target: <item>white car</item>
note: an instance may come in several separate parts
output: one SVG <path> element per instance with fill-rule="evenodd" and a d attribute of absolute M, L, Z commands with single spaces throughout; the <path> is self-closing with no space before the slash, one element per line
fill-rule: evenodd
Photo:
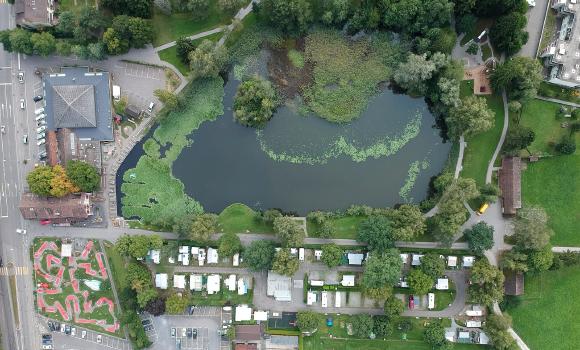
<path fill-rule="evenodd" d="M 46 143 L 44 142 L 46 142 L 44 138 L 42 139 L 37 142 L 38 147 L 39 146 L 40 146 L 42 145 Z"/>
<path fill-rule="evenodd" d="M 96 337 L 97 343 L 102 343 L 102 335 L 98 334 L 100 335 L 96 335 L 98 336 Z"/>
<path fill-rule="evenodd" d="M 41 126 L 46 125 L 46 121 L 44 119 L 40 119 L 42 120 L 37 121 L 37 126 Z"/>
<path fill-rule="evenodd" d="M 18 73 L 18 79 L 19 83 L 24 83 L 24 71 L 23 73 L 22 71 Z"/>
<path fill-rule="evenodd" d="M 182 337 L 185 337 L 186 335 L 186 328 L 182 328 Z"/>
<path fill-rule="evenodd" d="M 16 228 L 16 232 L 20 234 L 25 235 L 27 231 L 24 229 L 19 229 L 21 228 L 17 229 Z"/>
<path fill-rule="evenodd" d="M 45 131 L 46 130 L 46 126 L 41 126 L 37 128 L 37 133 L 40 133 Z"/>
<path fill-rule="evenodd" d="M 72 327 L 71 332 L 71 336 L 73 336 L 73 338 L 76 334 L 76 327 Z"/>
<path fill-rule="evenodd" d="M 44 113 L 44 108 L 42 107 L 40 108 L 39 108 L 35 110 L 35 114 L 38 115 Z"/>
<path fill-rule="evenodd" d="M 81 334 L 81 338 L 84 339 L 86 338 L 87 332 L 86 330 L 82 330 Z"/>
<path fill-rule="evenodd" d="M 45 138 L 45 133 L 43 132 L 44 133 L 37 134 L 37 140 L 40 140 Z"/>
<path fill-rule="evenodd" d="M 20 99 L 20 107 L 21 109 L 25 109 L 25 101 L 24 99 Z"/>
<path fill-rule="evenodd" d="M 34 119 L 37 121 L 44 120 L 46 115 L 45 114 L 41 114 L 39 115 Z"/>
<path fill-rule="evenodd" d="M 0 127 L 0 131 L 3 135 L 5 132 L 5 126 L 3 125 L 1 126 Z"/>
<path fill-rule="evenodd" d="M 26 144 L 28 143 L 28 135 L 24 135 L 22 141 L 23 139 L 23 143 Z"/>

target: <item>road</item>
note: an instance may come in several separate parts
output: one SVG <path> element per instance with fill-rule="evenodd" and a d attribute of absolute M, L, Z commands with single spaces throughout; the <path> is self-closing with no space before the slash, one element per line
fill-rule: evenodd
<path fill-rule="evenodd" d="M 529 9 L 526 15 L 527 19 L 527 23 L 526 30 L 529 36 L 526 44 L 521 49 L 518 55 L 532 58 L 536 58 L 538 47 L 540 43 L 543 25 L 548 6 L 552 1 L 546 0 L 536 0 L 536 6 Z"/>

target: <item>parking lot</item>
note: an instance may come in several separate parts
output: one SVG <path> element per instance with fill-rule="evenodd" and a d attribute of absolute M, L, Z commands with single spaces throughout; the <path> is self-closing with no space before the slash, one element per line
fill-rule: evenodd
<path fill-rule="evenodd" d="M 71 326 L 75 328 L 75 334 L 66 334 L 63 332 L 57 331 L 49 332 L 53 337 L 53 345 L 54 349 L 81 349 L 85 350 L 92 349 L 107 349 L 130 350 L 131 348 L 129 341 L 119 338 L 95 332 L 91 330 L 76 326 Z M 83 338 L 83 331 L 86 332 Z M 100 341 L 97 339 L 100 334 Z"/>
<path fill-rule="evenodd" d="M 223 350 L 230 349 L 229 342 L 221 337 L 222 323 L 224 319 L 221 308 L 215 307 L 197 307 L 189 311 L 187 315 L 166 315 L 155 317 L 145 314 L 141 316 L 144 321 L 148 336 L 153 343 L 150 349 L 157 350 L 170 350 L 180 348 L 190 350 L 211 350 L 218 349 Z M 229 323 L 231 319 L 231 311 L 225 311 L 225 322 Z M 192 335 L 196 330 L 197 336 Z M 192 329 L 188 336 L 188 329 Z"/>

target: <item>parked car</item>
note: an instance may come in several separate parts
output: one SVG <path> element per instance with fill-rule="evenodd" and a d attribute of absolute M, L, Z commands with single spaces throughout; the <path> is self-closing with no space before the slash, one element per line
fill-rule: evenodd
<path fill-rule="evenodd" d="M 182 337 L 185 337 L 186 335 L 186 328 L 182 328 Z"/>
<path fill-rule="evenodd" d="M 188 338 L 192 338 L 193 337 L 193 333 L 192 328 L 187 328 L 186 333 L 186 334 Z"/>
<path fill-rule="evenodd" d="M 413 295 L 409 295 L 409 299 L 408 304 L 409 309 L 412 310 L 414 309 L 414 297 Z"/>
<path fill-rule="evenodd" d="M 82 330 L 81 334 L 81 338 L 84 339 L 86 338 L 87 332 L 86 330 Z"/>
<path fill-rule="evenodd" d="M 25 109 L 25 101 L 24 99 L 20 99 L 20 107 L 21 109 Z"/>
<path fill-rule="evenodd" d="M 102 335 L 100 334 L 98 334 L 96 338 L 97 342 L 98 343 L 102 343 Z"/>
<path fill-rule="evenodd" d="M 58 322 L 54 322 L 54 331 L 59 331 L 61 326 L 62 325 Z"/>
<path fill-rule="evenodd" d="M 53 345 L 51 344 L 43 344 L 41 348 L 43 349 L 41 350 L 51 350 L 53 349 Z"/>
<path fill-rule="evenodd" d="M 45 118 L 45 114 L 41 114 L 39 115 L 34 119 L 37 121 L 44 120 Z"/>
<path fill-rule="evenodd" d="M 40 140 L 45 138 L 45 134 L 44 132 L 42 133 L 37 134 L 37 140 Z"/>
<path fill-rule="evenodd" d="M 48 327 L 50 331 L 54 331 L 54 323 L 52 321 L 48 321 L 47 324 Z"/>
<path fill-rule="evenodd" d="M 176 335 L 176 328 L 171 328 L 171 337 L 175 337 Z"/>
<path fill-rule="evenodd" d="M 38 102 L 42 100 L 43 98 L 43 96 L 42 95 L 38 95 L 34 97 L 33 98 L 34 102 Z"/>
<path fill-rule="evenodd" d="M 44 108 L 41 107 L 41 108 L 36 109 L 35 112 L 36 115 L 40 115 L 40 114 L 44 113 Z"/>
<path fill-rule="evenodd" d="M 178 350 L 179 349 L 180 350 L 181 348 L 181 340 L 179 337 L 176 342 L 176 346 Z"/>
<path fill-rule="evenodd" d="M 46 130 L 46 126 L 41 126 L 37 128 L 37 133 L 40 133 L 45 131 Z"/>
<path fill-rule="evenodd" d="M 76 334 L 76 327 L 72 327 L 71 332 L 71 336 L 75 336 Z"/>
<path fill-rule="evenodd" d="M 61 324 L 60 328 L 60 332 L 63 333 L 65 332 L 65 324 Z"/>
<path fill-rule="evenodd" d="M 42 146 L 41 145 L 45 144 L 45 139 L 43 138 L 44 139 L 40 139 L 37 143 L 38 146 Z"/>
<path fill-rule="evenodd" d="M 154 102 L 150 102 L 150 103 L 147 109 L 147 112 L 151 114 L 152 113 L 155 106 L 155 103 Z"/>
<path fill-rule="evenodd" d="M 194 328 L 192 334 L 193 339 L 197 339 L 198 332 L 197 329 Z"/>
<path fill-rule="evenodd" d="M 24 83 L 24 71 L 23 73 L 22 71 L 18 73 L 18 79 L 19 83 Z"/>
<path fill-rule="evenodd" d="M 66 325 L 65 328 L 65 334 L 70 335 L 71 333 L 71 327 L 70 325 Z"/>
<path fill-rule="evenodd" d="M 45 125 L 46 125 L 46 123 L 45 119 L 41 119 L 37 121 L 37 126 L 39 127 Z"/>
<path fill-rule="evenodd" d="M 52 335 L 50 334 L 43 334 L 42 337 L 43 341 L 46 340 L 52 340 Z M 49 322 L 49 326 L 51 324 L 50 320 Z"/>
<path fill-rule="evenodd" d="M 5 132 L 5 125 L 1 125 L 0 127 L 0 131 L 3 135 Z"/>
<path fill-rule="evenodd" d="M 151 324 L 151 320 L 149 319 L 145 319 L 143 320 L 142 321 L 142 325 L 145 326 Z"/>
<path fill-rule="evenodd" d="M 40 224 L 42 225 L 46 225 L 51 224 L 51 220 L 49 219 L 42 219 L 44 220 L 40 220 Z"/>
<path fill-rule="evenodd" d="M 28 135 L 24 135 L 22 140 L 23 142 L 23 144 L 27 144 L 28 142 Z"/>
<path fill-rule="evenodd" d="M 21 228 L 17 229 L 16 228 L 16 232 L 20 234 L 25 235 L 27 231 L 24 229 L 19 229 Z"/>

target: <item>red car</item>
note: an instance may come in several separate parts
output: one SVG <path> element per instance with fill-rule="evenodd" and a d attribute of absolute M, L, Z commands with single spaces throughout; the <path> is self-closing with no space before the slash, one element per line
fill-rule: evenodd
<path fill-rule="evenodd" d="M 45 220 L 41 220 L 40 223 L 42 225 L 47 225 L 51 223 L 51 220 L 47 219 L 43 219 Z"/>
<path fill-rule="evenodd" d="M 414 308 L 414 297 L 413 295 L 409 295 L 409 299 L 408 306 L 410 310 L 413 310 Z"/>

